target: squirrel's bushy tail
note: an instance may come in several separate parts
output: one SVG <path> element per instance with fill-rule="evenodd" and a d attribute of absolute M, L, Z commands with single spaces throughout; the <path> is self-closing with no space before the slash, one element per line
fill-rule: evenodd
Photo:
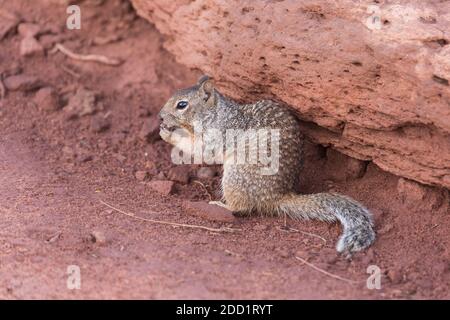
<path fill-rule="evenodd" d="M 323 221 L 330 222 L 339 221 L 343 227 L 343 232 L 336 246 L 337 252 L 355 252 L 366 248 L 374 242 L 375 238 L 375 234 L 370 212 L 361 204 L 349 197 L 343 195 L 332 193 L 319 193 L 307 195 L 293 194 L 286 195 L 278 204 L 278 209 L 280 213 L 285 214 L 294 219 L 317 219 Z"/>

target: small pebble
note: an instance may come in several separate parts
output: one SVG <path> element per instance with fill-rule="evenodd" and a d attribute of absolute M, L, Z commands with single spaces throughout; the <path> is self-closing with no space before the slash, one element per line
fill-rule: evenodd
<path fill-rule="evenodd" d="M 148 177 L 148 172 L 146 171 L 136 171 L 135 176 L 136 179 L 140 181 L 143 181 L 147 179 Z"/>
<path fill-rule="evenodd" d="M 106 237 L 104 233 L 100 231 L 96 230 L 96 231 L 91 232 L 90 237 L 90 241 L 94 243 L 100 244 L 105 244 L 106 242 Z"/>
<path fill-rule="evenodd" d="M 148 183 L 148 186 L 155 191 L 163 195 L 169 195 L 173 193 L 174 189 L 174 183 L 171 181 L 167 181 L 153 180 Z"/>
<path fill-rule="evenodd" d="M 6 88 L 10 91 L 30 91 L 35 90 L 41 87 L 42 86 L 42 82 L 36 76 L 21 74 L 16 75 L 10 76 L 3 80 L 3 82 Z"/>
<path fill-rule="evenodd" d="M 58 110 L 60 108 L 58 96 L 56 92 L 53 88 L 49 87 L 45 87 L 38 90 L 35 95 L 34 100 L 40 110 L 46 111 L 50 112 Z"/>

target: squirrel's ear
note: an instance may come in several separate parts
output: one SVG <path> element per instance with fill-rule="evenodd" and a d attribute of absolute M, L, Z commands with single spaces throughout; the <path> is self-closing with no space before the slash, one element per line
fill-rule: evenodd
<path fill-rule="evenodd" d="M 207 76 L 202 76 L 198 82 L 199 87 L 199 91 L 201 94 L 205 102 L 209 100 L 210 97 L 212 97 L 215 89 L 211 79 Z"/>
<path fill-rule="evenodd" d="M 200 77 L 197 83 L 200 86 L 206 81 L 210 80 L 210 77 L 208 75 L 204 75 Z"/>

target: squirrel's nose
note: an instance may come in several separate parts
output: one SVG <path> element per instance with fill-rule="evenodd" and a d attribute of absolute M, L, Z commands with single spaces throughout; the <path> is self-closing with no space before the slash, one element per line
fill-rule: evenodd
<path fill-rule="evenodd" d="M 164 120 L 165 115 L 166 117 L 166 111 L 165 113 L 162 109 L 158 114 L 159 120 L 162 120 L 160 121 Z"/>

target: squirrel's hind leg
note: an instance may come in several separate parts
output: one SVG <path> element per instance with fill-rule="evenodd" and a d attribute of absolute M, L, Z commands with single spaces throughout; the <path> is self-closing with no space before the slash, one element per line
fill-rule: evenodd
<path fill-rule="evenodd" d="M 232 211 L 235 216 L 239 216 L 244 217 L 242 216 L 247 216 L 250 214 L 246 211 L 241 210 L 237 210 L 234 208 L 232 208 L 225 203 L 221 201 L 209 201 L 208 203 L 212 205 L 216 205 L 226 209 L 230 211 Z"/>

